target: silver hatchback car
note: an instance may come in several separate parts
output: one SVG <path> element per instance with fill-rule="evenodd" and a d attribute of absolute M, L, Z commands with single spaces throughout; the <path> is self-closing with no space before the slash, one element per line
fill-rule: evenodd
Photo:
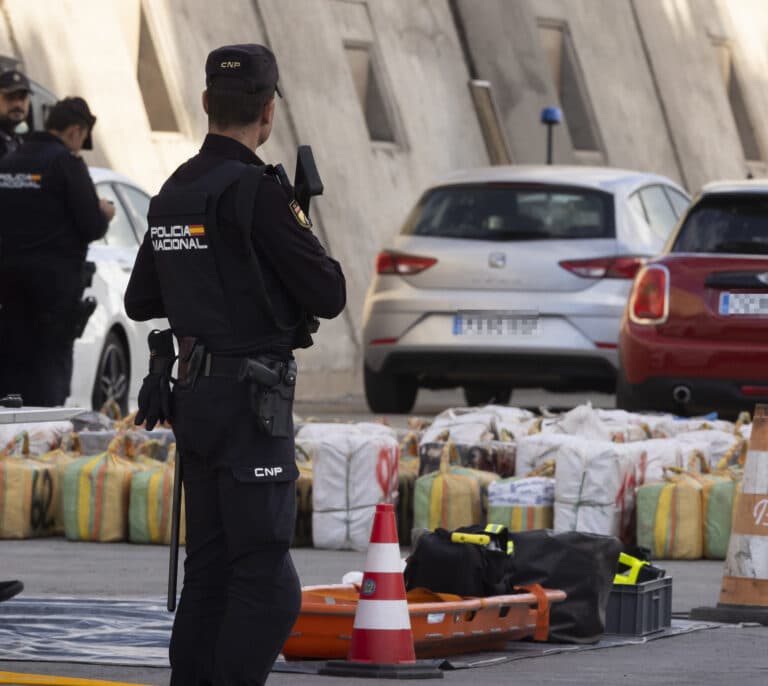
<path fill-rule="evenodd" d="M 508 403 L 513 387 L 541 387 L 551 390 L 614 390 L 619 324 L 635 273 L 646 258 L 659 252 L 690 199 L 682 188 L 666 177 L 621 169 L 553 166 L 502 166 L 453 172 L 428 189 L 420 198 L 392 245 L 378 254 L 375 273 L 366 298 L 363 318 L 364 380 L 367 403 L 373 412 L 404 413 L 411 410 L 419 387 L 434 388 L 463 387 L 467 404 Z"/>

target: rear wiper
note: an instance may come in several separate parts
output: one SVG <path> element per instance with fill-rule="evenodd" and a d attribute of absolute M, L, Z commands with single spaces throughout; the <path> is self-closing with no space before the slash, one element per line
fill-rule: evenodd
<path fill-rule="evenodd" d="M 530 230 L 507 230 L 503 231 L 495 231 L 487 233 L 487 240 L 525 240 L 548 239 L 553 238 L 550 234 L 544 231 Z"/>
<path fill-rule="evenodd" d="M 714 252 L 729 253 L 752 254 L 768 254 L 768 244 L 749 241 L 726 241 L 718 243 L 714 247 Z"/>

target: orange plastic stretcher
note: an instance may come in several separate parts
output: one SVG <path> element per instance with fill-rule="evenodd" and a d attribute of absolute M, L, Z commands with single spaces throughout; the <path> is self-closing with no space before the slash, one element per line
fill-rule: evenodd
<path fill-rule="evenodd" d="M 508 641 L 531 637 L 537 640 L 546 640 L 549 628 L 549 608 L 551 603 L 565 600 L 564 591 L 543 589 L 539 586 L 521 587 L 521 593 L 477 598 L 463 598 L 459 596 L 435 593 L 425 589 L 413 589 L 407 595 L 416 658 L 440 657 L 471 652 L 502 650 Z M 311 658 L 345 659 L 349 649 L 360 588 L 353 585 L 304 586 L 300 615 L 282 651 L 287 660 Z"/>

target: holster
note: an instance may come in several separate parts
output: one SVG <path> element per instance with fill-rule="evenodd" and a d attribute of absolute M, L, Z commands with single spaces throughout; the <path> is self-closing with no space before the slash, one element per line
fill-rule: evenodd
<path fill-rule="evenodd" d="M 275 438 L 285 438 L 293 435 L 293 406 L 297 369 L 295 361 L 276 361 L 264 356 L 252 358 L 244 358 L 237 379 L 249 382 L 251 387 L 251 407 L 256 419 L 257 425 L 262 432 Z"/>
<path fill-rule="evenodd" d="M 178 382 L 181 387 L 190 389 L 194 386 L 197 379 L 200 374 L 206 354 L 206 347 L 195 337 L 182 337 L 179 342 Z"/>
<path fill-rule="evenodd" d="M 80 338 L 83 334 L 88 321 L 95 310 L 97 305 L 97 300 L 90 295 L 77 302 L 75 309 L 72 334 L 74 339 Z"/>

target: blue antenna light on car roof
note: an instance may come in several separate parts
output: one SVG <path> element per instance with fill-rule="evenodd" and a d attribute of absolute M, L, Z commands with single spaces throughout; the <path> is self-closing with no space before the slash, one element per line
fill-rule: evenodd
<path fill-rule="evenodd" d="M 547 126 L 547 156 L 546 161 L 548 165 L 552 165 L 553 151 L 553 127 L 561 123 L 562 117 L 562 111 L 557 107 L 550 106 L 542 109 L 540 116 L 540 121 Z"/>

